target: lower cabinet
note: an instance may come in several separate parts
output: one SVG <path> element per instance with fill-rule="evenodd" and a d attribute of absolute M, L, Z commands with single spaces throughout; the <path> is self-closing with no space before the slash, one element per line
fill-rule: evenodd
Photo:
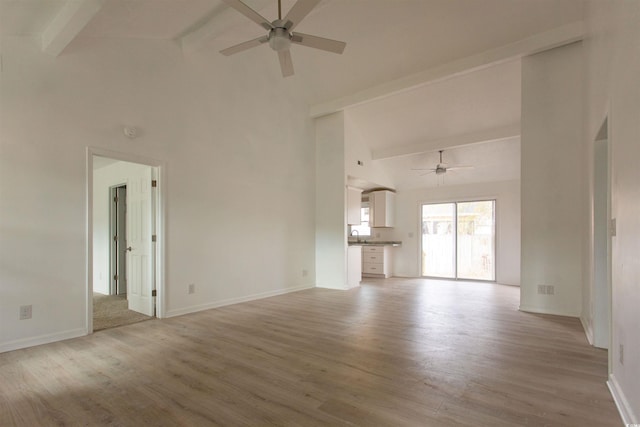
<path fill-rule="evenodd" d="M 393 270 L 393 259 L 391 251 L 392 250 L 392 246 L 363 246 L 362 251 L 362 277 L 382 277 L 387 278 L 392 276 Z"/>
<path fill-rule="evenodd" d="M 362 274 L 362 248 L 359 246 L 349 246 L 347 249 L 347 285 L 349 289 L 360 285 Z"/>

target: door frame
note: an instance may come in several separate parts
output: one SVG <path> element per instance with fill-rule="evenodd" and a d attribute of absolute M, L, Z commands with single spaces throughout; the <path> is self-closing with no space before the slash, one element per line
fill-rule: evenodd
<path fill-rule="evenodd" d="M 592 345 L 599 348 L 611 349 L 611 308 L 612 262 L 611 195 L 611 178 L 610 143 L 606 137 L 594 141 L 594 181 L 592 206 L 593 214 L 593 225 L 592 229 L 593 239 L 592 277 L 591 298 L 590 304 L 592 308 L 591 319 L 592 326 L 591 330 Z M 599 166 L 605 168 L 603 176 L 597 176 L 596 171 Z M 604 212 L 600 212 L 600 216 L 596 215 L 598 207 L 604 207 Z M 599 182 L 598 177 L 604 179 Z M 603 205 L 598 205 L 599 201 Z"/>
<path fill-rule="evenodd" d="M 417 236 L 419 236 L 418 243 L 418 277 L 435 280 L 463 281 L 464 282 L 475 282 L 498 283 L 498 257 L 499 247 L 498 206 L 499 198 L 495 195 L 482 197 L 471 196 L 473 197 L 458 197 L 442 199 L 437 199 L 433 201 L 427 200 L 422 200 L 418 202 L 418 219 Z M 423 275 L 422 254 L 423 250 L 422 227 L 422 210 L 424 205 L 439 204 L 447 204 L 452 203 L 457 205 L 457 203 L 481 202 L 484 201 L 493 201 L 494 205 L 493 212 L 494 217 L 493 238 L 494 264 L 494 280 L 458 278 L 457 267 L 457 234 L 455 237 L 456 263 L 455 268 L 456 274 L 456 278 L 449 278 L 433 276 L 427 276 Z"/>
<path fill-rule="evenodd" d="M 165 272 L 166 268 L 165 251 L 165 239 L 166 227 L 165 223 L 166 213 L 166 190 L 167 186 L 165 173 L 166 165 L 164 161 L 128 153 L 124 153 L 96 147 L 86 147 L 86 234 L 86 311 L 85 325 L 87 334 L 93 333 L 93 201 L 94 197 L 93 190 L 93 157 L 98 156 L 126 162 L 136 163 L 152 167 L 152 177 L 158 182 L 155 194 L 155 208 L 152 220 L 155 224 L 156 241 L 152 251 L 155 261 L 154 269 L 156 296 L 156 317 L 161 318 L 165 317 L 166 310 L 165 287 Z"/>

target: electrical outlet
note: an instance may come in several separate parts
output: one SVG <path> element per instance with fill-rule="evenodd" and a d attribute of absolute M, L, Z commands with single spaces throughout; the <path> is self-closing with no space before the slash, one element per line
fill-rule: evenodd
<path fill-rule="evenodd" d="M 32 305 L 27 305 L 23 306 L 20 306 L 19 320 L 23 320 L 30 319 L 32 318 Z"/>
<path fill-rule="evenodd" d="M 194 294 L 195 292 L 195 283 L 194 285 L 193 283 L 188 285 L 188 293 L 190 294 Z"/>
<path fill-rule="evenodd" d="M 625 345 L 621 344 L 619 346 L 619 361 L 621 365 L 624 365 L 624 346 Z"/>

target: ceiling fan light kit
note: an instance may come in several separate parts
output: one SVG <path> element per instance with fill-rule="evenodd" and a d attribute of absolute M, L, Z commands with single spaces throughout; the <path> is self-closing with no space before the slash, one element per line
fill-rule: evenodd
<path fill-rule="evenodd" d="M 232 55 L 268 42 L 271 49 L 278 53 L 283 78 L 294 74 L 293 65 L 290 52 L 291 43 L 339 54 L 343 53 L 346 43 L 321 37 L 298 33 L 292 31 L 303 18 L 307 16 L 320 0 L 298 0 L 283 19 L 281 15 L 281 0 L 278 0 L 278 18 L 271 23 L 240 0 L 222 0 L 228 5 L 236 10 L 268 31 L 267 35 L 224 49 L 219 52 L 226 56 Z"/>
<path fill-rule="evenodd" d="M 292 37 L 291 34 L 287 32 L 285 28 L 281 27 L 276 27 L 271 29 L 268 37 L 269 44 L 272 50 L 278 52 L 288 50 L 290 49 Z M 282 22 L 283 21 L 274 21 L 274 24 Z"/>

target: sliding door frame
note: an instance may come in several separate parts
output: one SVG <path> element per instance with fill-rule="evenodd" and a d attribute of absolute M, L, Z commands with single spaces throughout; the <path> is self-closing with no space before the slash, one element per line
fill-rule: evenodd
<path fill-rule="evenodd" d="M 497 246 L 498 242 L 498 219 L 497 208 L 498 202 L 497 197 L 487 197 L 485 198 L 458 199 L 435 201 L 420 201 L 418 207 L 418 213 L 419 247 L 418 260 L 419 276 L 423 278 L 437 280 L 462 281 L 480 282 L 497 283 L 498 262 L 497 257 L 498 250 Z M 485 279 L 480 279 L 458 278 L 458 223 L 458 204 L 463 203 L 486 202 L 493 201 L 493 280 Z M 437 205 L 440 204 L 455 204 L 454 214 L 455 212 L 454 224 L 455 232 L 453 233 L 454 237 L 454 252 L 455 261 L 454 265 L 455 277 L 451 278 L 438 276 L 428 276 L 423 274 L 423 247 L 422 222 L 423 206 L 428 205 Z"/>

